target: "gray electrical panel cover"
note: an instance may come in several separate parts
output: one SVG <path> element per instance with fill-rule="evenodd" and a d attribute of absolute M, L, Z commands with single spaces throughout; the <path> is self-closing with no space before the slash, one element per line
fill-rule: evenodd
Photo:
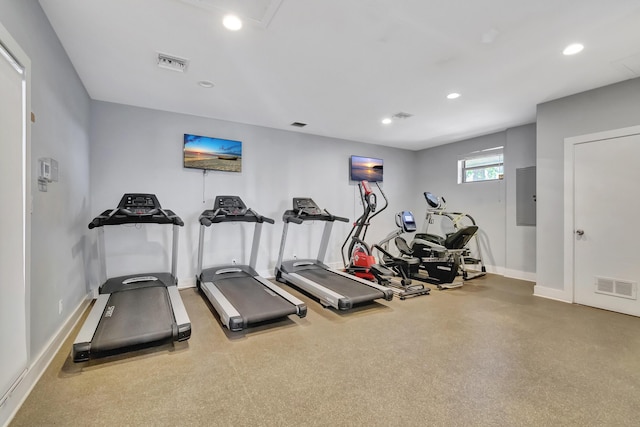
<path fill-rule="evenodd" d="M 516 224 L 519 226 L 536 226 L 536 166 L 516 169 Z"/>

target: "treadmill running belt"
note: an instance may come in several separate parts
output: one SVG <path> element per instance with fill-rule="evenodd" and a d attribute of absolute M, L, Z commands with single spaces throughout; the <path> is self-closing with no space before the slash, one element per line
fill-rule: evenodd
<path fill-rule="evenodd" d="M 384 293 L 378 289 L 374 288 L 337 274 L 323 268 L 317 267 L 296 271 L 296 273 L 321 285 L 335 292 L 348 298 L 354 304 L 366 302 L 385 297 Z"/>
<path fill-rule="evenodd" d="M 168 340 L 173 337 L 174 321 L 168 293 L 165 287 L 153 287 L 136 289 L 113 293 L 109 298 L 107 305 L 97 328 L 91 344 L 91 351 L 96 353 L 105 352 L 112 352 L 118 349 Z"/>
<path fill-rule="evenodd" d="M 257 280 L 252 277 L 234 277 L 236 278 L 221 279 L 214 281 L 215 285 L 236 309 L 242 317 L 245 325 L 286 316 L 297 313 L 297 307 L 266 287 Z"/>

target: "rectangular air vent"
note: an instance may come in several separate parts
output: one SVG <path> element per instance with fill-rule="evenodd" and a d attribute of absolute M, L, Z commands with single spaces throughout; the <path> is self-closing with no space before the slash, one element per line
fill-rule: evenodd
<path fill-rule="evenodd" d="M 596 293 L 636 300 L 637 298 L 637 282 L 600 277 L 596 277 L 595 290 Z"/>
<path fill-rule="evenodd" d="M 395 114 L 391 117 L 398 119 L 406 119 L 412 117 L 413 117 L 413 115 L 405 112 L 399 112 Z"/>
<path fill-rule="evenodd" d="M 189 61 L 186 59 L 168 55 L 162 53 L 158 53 L 157 61 L 157 65 L 161 68 L 167 69 L 180 72 L 185 72 L 187 68 Z"/>

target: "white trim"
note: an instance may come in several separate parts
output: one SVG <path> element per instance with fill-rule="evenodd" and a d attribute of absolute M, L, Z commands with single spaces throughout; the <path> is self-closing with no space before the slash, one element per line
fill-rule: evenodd
<path fill-rule="evenodd" d="M 485 269 L 487 273 L 500 275 L 505 276 L 506 268 L 504 267 L 499 266 L 487 265 L 485 263 Z M 473 268 L 466 268 L 471 272 L 480 271 Z"/>
<path fill-rule="evenodd" d="M 272 269 L 268 270 L 257 271 L 258 275 L 263 278 L 268 279 L 275 279 L 274 271 L 273 267 Z"/>
<path fill-rule="evenodd" d="M 568 303 L 572 303 L 572 293 L 567 292 L 566 290 L 551 288 L 536 284 L 534 287 L 534 296 L 541 297 L 558 301 Z"/>
<path fill-rule="evenodd" d="M 512 278 L 525 281 L 536 282 L 536 272 L 527 272 L 518 270 L 506 269 L 505 267 L 503 276 L 508 278 Z"/>
<path fill-rule="evenodd" d="M 191 278 L 182 279 L 178 279 L 178 284 L 177 286 L 179 290 L 183 289 L 192 288 L 196 287 L 196 281 L 195 277 L 191 277 Z"/>
<path fill-rule="evenodd" d="M 561 293 L 565 296 L 561 299 L 570 302 L 575 302 L 574 275 L 574 193 L 575 189 L 574 174 L 574 153 L 576 145 L 591 142 L 623 137 L 640 134 L 640 125 L 623 128 L 565 138 L 564 143 L 564 227 L 563 235 L 564 237 L 564 277 L 563 279 L 564 289 Z"/>
<path fill-rule="evenodd" d="M 23 199 L 24 221 L 23 239 L 24 262 L 25 310 L 26 354 L 26 368 L 21 375 L 19 380 L 13 385 L 11 391 L 6 396 L 2 396 L 6 390 L 0 390 L 0 397 L 5 399 L 0 406 L 0 425 L 8 424 L 24 399 L 23 397 L 14 409 L 16 397 L 20 395 L 22 386 L 29 375 L 29 361 L 33 360 L 31 353 L 31 288 L 30 284 L 31 256 L 31 216 L 32 206 L 31 183 L 31 123 L 30 119 L 31 109 L 31 74 L 32 68 L 30 58 L 15 40 L 4 26 L 0 22 L 0 41 L 13 57 L 18 60 L 23 68 L 23 89 L 25 96 L 25 102 L 23 114 L 25 129 L 23 152 L 23 182 L 24 188 Z"/>
<path fill-rule="evenodd" d="M 0 425 L 8 426 L 41 377 L 49 366 L 60 349 L 81 318 L 91 301 L 90 297 L 82 300 L 66 321 L 52 337 L 44 348 L 27 369 L 27 373 L 23 377 L 21 381 L 7 398 L 0 410 Z"/>

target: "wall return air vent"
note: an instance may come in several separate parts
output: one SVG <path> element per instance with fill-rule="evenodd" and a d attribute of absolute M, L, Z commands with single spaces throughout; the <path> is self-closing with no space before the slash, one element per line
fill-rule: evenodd
<path fill-rule="evenodd" d="M 596 277 L 595 284 L 596 285 L 595 290 L 596 293 L 602 294 L 635 300 L 637 299 L 637 282 L 627 280 L 623 280 L 601 277 Z"/>
<path fill-rule="evenodd" d="M 161 53 L 158 53 L 157 60 L 157 65 L 161 68 L 167 69 L 184 73 L 186 71 L 189 61 L 186 59 Z"/>

